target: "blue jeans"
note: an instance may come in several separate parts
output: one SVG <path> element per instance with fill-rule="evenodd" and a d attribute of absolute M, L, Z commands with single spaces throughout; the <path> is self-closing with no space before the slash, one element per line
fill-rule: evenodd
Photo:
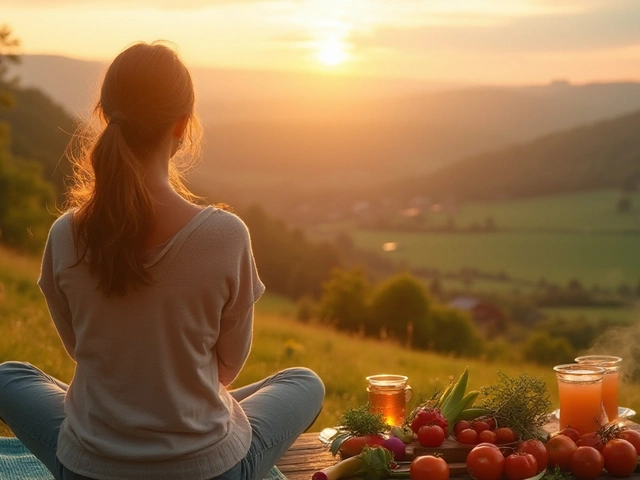
<path fill-rule="evenodd" d="M 314 421 L 321 409 L 324 396 L 324 385 L 315 373 L 305 368 L 288 368 L 265 379 L 230 392 L 243 408 L 252 427 L 252 437 L 250 449 L 245 458 L 229 470 L 216 478 L 222 480 L 233 480 L 262 479 L 294 442 Z M 5 362 L 0 365 L 0 417 L 29 450 L 49 469 L 57 480 L 92 480 L 66 469 L 56 457 L 58 434 L 64 417 L 64 398 L 68 385 L 46 374 L 31 364 L 20 362 Z"/>

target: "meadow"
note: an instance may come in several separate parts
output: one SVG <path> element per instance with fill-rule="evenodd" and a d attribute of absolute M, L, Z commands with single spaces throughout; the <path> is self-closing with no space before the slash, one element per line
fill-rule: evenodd
<path fill-rule="evenodd" d="M 258 380 L 280 369 L 298 365 L 310 367 L 320 375 L 326 386 L 326 397 L 323 410 L 310 431 L 319 431 L 325 427 L 334 425 L 345 409 L 366 403 L 366 376 L 379 373 L 407 374 L 414 392 L 410 407 L 421 399 L 429 396 L 451 376 L 457 377 L 466 366 L 470 367 L 470 388 L 475 389 L 496 382 L 498 370 L 513 376 L 524 370 L 532 375 L 544 378 L 551 393 L 553 404 L 557 405 L 557 391 L 555 377 L 551 369 L 522 363 L 494 363 L 476 359 L 456 358 L 409 350 L 397 344 L 356 337 L 336 332 L 322 325 L 300 323 L 293 318 L 294 305 L 280 298 L 267 294 L 257 304 L 253 350 L 236 384 L 240 385 Z M 20 256 L 0 248 L 0 361 L 13 360 L 28 361 L 64 381 L 71 381 L 74 365 L 64 351 L 50 321 L 46 306 L 35 282 L 38 274 L 39 258 Z M 621 390 L 621 404 L 638 411 L 640 407 L 640 385 L 624 384 Z M 10 434 L 7 428 L 0 424 L 0 435 Z"/>
<path fill-rule="evenodd" d="M 494 274 L 502 271 L 513 278 L 535 283 L 542 279 L 563 285 L 576 278 L 587 288 L 597 285 L 601 288 L 617 289 L 623 283 L 635 287 L 640 279 L 640 258 L 636 253 L 640 231 L 640 192 L 629 194 L 632 206 L 631 211 L 624 213 L 616 211 L 616 203 L 622 194 L 614 189 L 593 192 L 488 202 L 472 202 L 459 205 L 454 210 L 425 213 L 424 227 L 440 227 L 452 220 L 460 231 L 454 233 L 414 232 L 397 229 L 373 229 L 357 228 L 355 221 L 321 225 L 309 232 L 312 236 L 328 238 L 341 232 L 349 234 L 356 247 L 384 255 L 412 267 L 437 268 L 445 272 L 457 272 L 466 267 Z M 484 282 L 474 287 L 479 291 L 497 291 L 512 290 L 514 285 L 500 282 Z M 463 232 L 472 225 L 483 226 L 488 218 L 492 219 L 497 231 Z M 383 253 L 381 246 L 388 242 L 397 242 L 397 251 Z"/>

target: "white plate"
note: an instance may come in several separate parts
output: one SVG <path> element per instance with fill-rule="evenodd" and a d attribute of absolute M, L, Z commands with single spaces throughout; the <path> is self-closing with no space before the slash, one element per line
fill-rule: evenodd
<path fill-rule="evenodd" d="M 632 417 L 636 415 L 635 411 L 629 408 L 623 407 L 618 407 L 618 418 L 627 418 Z M 551 414 L 554 418 L 559 419 L 559 409 L 555 409 Z"/>

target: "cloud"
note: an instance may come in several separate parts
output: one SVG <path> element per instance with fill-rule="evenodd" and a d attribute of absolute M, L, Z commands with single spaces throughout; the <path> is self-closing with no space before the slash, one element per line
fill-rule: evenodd
<path fill-rule="evenodd" d="M 357 47 L 370 48 L 384 48 L 411 53 L 449 50 L 504 52 L 552 52 L 606 49 L 640 44 L 640 2 L 636 0 L 628 0 L 604 4 L 598 1 L 599 7 L 588 10 L 581 13 L 553 14 L 518 17 L 496 21 L 483 25 L 481 21 L 467 21 L 463 18 L 450 18 L 451 23 L 439 25 L 427 25 L 410 28 L 401 28 L 389 27 L 374 30 L 366 34 L 355 35 L 351 39 Z"/>

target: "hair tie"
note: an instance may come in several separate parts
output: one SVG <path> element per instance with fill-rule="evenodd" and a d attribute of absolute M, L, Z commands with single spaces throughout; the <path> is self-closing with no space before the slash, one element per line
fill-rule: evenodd
<path fill-rule="evenodd" d="M 112 124 L 118 125 L 122 128 L 126 127 L 128 123 L 128 121 L 125 114 L 121 112 L 114 112 L 109 118 L 108 125 L 114 125 Z"/>

